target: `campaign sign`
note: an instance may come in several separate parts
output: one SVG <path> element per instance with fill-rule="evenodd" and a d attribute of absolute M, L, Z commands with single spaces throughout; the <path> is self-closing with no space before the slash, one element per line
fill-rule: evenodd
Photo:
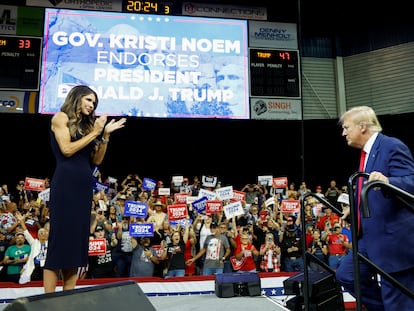
<path fill-rule="evenodd" d="M 188 194 L 186 193 L 175 193 L 174 195 L 174 199 L 176 203 L 182 204 L 186 204 L 187 202 L 187 198 Z"/>
<path fill-rule="evenodd" d="M 199 198 L 203 197 L 207 197 L 208 200 L 214 200 L 216 197 L 216 193 L 214 191 L 210 191 L 205 189 L 200 189 L 199 192 L 198 196 Z"/>
<path fill-rule="evenodd" d="M 150 191 L 155 189 L 156 185 L 156 181 L 152 179 L 144 177 L 142 185 L 141 187 L 143 190 Z"/>
<path fill-rule="evenodd" d="M 265 175 L 261 176 L 258 176 L 258 183 L 263 186 L 272 186 L 273 180 L 273 176 L 271 175 Z"/>
<path fill-rule="evenodd" d="M 223 207 L 224 212 L 227 219 L 230 219 L 235 216 L 243 215 L 244 213 L 243 207 L 242 206 L 241 201 L 237 201 L 228 204 Z"/>
<path fill-rule="evenodd" d="M 219 200 L 227 200 L 232 199 L 234 194 L 233 191 L 233 187 L 231 186 L 226 186 L 228 187 L 223 187 L 215 190 L 216 193 Z"/>
<path fill-rule="evenodd" d="M 50 188 L 48 188 L 38 194 L 38 197 L 42 199 L 43 201 L 48 202 L 50 197 Z"/>
<path fill-rule="evenodd" d="M 148 211 L 148 203 L 146 202 L 138 201 L 126 200 L 124 210 L 124 216 L 132 216 L 140 218 L 146 218 Z"/>
<path fill-rule="evenodd" d="M 95 191 L 105 191 L 103 192 L 107 193 L 109 189 L 109 185 L 95 181 L 94 188 Z"/>
<path fill-rule="evenodd" d="M 45 180 L 26 177 L 25 180 L 24 188 L 25 190 L 36 191 L 41 191 L 45 190 Z"/>
<path fill-rule="evenodd" d="M 246 196 L 245 192 L 237 190 L 233 190 L 233 200 L 236 201 L 245 201 L 245 196 Z"/>
<path fill-rule="evenodd" d="M 90 239 L 89 242 L 89 246 L 88 255 L 91 256 L 105 255 L 106 253 L 106 239 L 104 238 L 101 238 L 97 239 Z"/>
<path fill-rule="evenodd" d="M 279 177 L 277 178 L 273 178 L 273 188 L 279 189 L 282 188 L 286 188 L 288 184 L 288 182 L 287 177 Z"/>
<path fill-rule="evenodd" d="M 216 200 L 210 200 L 206 202 L 206 215 L 216 214 L 222 211 L 222 201 Z"/>
<path fill-rule="evenodd" d="M 207 197 L 203 197 L 197 200 L 192 203 L 193 208 L 200 214 L 203 214 L 205 212 L 206 208 Z"/>
<path fill-rule="evenodd" d="M 175 186 L 179 186 L 182 185 L 184 178 L 183 176 L 173 176 L 172 178 L 172 182 Z"/>
<path fill-rule="evenodd" d="M 215 188 L 218 181 L 218 177 L 211 176 L 207 176 L 203 175 L 201 179 L 202 186 L 204 187 Z"/>
<path fill-rule="evenodd" d="M 130 236 L 137 237 L 150 237 L 154 236 L 154 224 L 152 223 L 142 223 L 144 224 L 131 223 L 129 232 Z"/>
<path fill-rule="evenodd" d="M 189 225 L 194 221 L 191 218 L 187 220 L 188 219 L 184 218 L 182 219 L 171 221 L 169 221 L 170 225 L 174 226 L 175 227 L 179 225 L 182 228 L 186 228 L 188 224 Z"/>
<path fill-rule="evenodd" d="M 171 192 L 171 189 L 169 188 L 158 188 L 158 195 L 160 195 L 169 196 Z"/>
<path fill-rule="evenodd" d="M 181 219 L 185 219 L 188 214 L 188 212 L 186 204 L 176 204 L 174 205 L 168 205 L 167 208 L 168 217 L 169 221 L 172 221 Z"/>
<path fill-rule="evenodd" d="M 281 208 L 281 212 L 290 214 L 294 213 L 298 213 L 300 210 L 300 201 L 298 200 L 282 200 Z"/>
<path fill-rule="evenodd" d="M 162 260 L 163 251 L 164 249 L 162 245 L 158 244 L 156 245 L 152 245 L 152 248 L 154 248 L 156 252 L 156 255 L 159 260 Z"/>

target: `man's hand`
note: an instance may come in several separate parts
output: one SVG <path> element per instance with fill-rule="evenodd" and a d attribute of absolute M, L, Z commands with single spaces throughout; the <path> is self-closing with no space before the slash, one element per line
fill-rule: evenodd
<path fill-rule="evenodd" d="M 382 181 L 386 183 L 389 183 L 389 179 L 380 172 L 374 171 L 369 174 L 368 182 L 371 181 L 376 181 L 374 180 Z"/>

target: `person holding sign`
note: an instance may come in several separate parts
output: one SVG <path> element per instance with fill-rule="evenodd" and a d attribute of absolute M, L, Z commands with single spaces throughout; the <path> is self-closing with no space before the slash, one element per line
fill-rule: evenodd
<path fill-rule="evenodd" d="M 88 262 L 88 254 L 91 208 L 94 182 L 93 173 L 93 167 L 101 164 L 105 156 L 110 136 L 115 131 L 124 127 L 126 119 L 122 118 L 117 121 L 113 119 L 108 122 L 106 115 L 96 117 L 95 112 L 98 105 L 98 97 L 95 91 L 85 85 L 77 85 L 70 90 L 60 110 L 52 117 L 50 134 L 51 146 L 56 162 L 55 171 L 51 180 L 49 205 L 50 211 L 50 231 L 48 243 L 48 253 L 44 268 L 44 289 L 46 293 L 55 292 L 60 272 L 63 279 L 63 290 L 75 289 L 78 267 L 85 267 Z M 73 224 L 73 215 L 76 215 L 76 225 Z"/>
<path fill-rule="evenodd" d="M 171 238 L 171 242 L 166 245 L 168 246 L 164 249 L 162 257 L 163 260 L 167 259 L 166 261 L 167 269 L 167 273 L 164 278 L 168 278 L 176 276 L 185 276 L 185 270 L 186 266 L 185 257 L 185 246 L 187 242 L 189 235 L 189 224 L 187 218 L 183 232 L 182 233 L 180 224 L 177 229 L 172 233 Z"/>
<path fill-rule="evenodd" d="M 94 236 L 90 238 L 90 243 L 101 242 L 103 246 L 100 250 L 100 254 L 89 254 L 88 278 L 111 278 L 115 277 L 114 264 L 112 258 L 112 251 L 117 245 L 118 241 L 113 231 L 110 235 L 106 235 L 104 227 L 100 225 L 96 225 L 94 232 Z"/>
<path fill-rule="evenodd" d="M 131 263 L 129 277 L 142 277 L 146 276 L 150 277 L 154 276 L 155 268 L 160 262 L 158 256 L 157 251 L 151 244 L 151 238 L 146 236 L 140 237 L 133 237 L 131 241 L 132 243 L 133 253 Z"/>

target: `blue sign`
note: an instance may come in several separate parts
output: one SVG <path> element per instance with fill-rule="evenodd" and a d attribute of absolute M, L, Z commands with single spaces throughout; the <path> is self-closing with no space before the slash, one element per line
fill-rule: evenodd
<path fill-rule="evenodd" d="M 132 223 L 131 225 L 130 223 L 130 228 L 129 232 L 130 236 L 135 237 L 150 237 L 154 236 L 154 226 L 152 223 L 148 223 L 140 224 Z"/>
<path fill-rule="evenodd" d="M 126 200 L 124 210 L 124 216 L 132 216 L 140 218 L 146 218 L 148 211 L 148 203 L 146 202 L 138 201 Z"/>

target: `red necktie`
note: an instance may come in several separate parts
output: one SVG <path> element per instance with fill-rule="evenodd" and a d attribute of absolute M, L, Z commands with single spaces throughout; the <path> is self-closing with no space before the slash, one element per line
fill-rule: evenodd
<path fill-rule="evenodd" d="M 360 225 L 361 221 L 360 220 L 361 216 L 360 207 L 360 203 L 361 193 L 363 185 L 363 177 L 359 177 L 358 180 L 358 188 L 357 186 L 358 193 L 357 202 L 358 212 L 357 217 L 358 215 L 358 232 L 360 232 Z M 360 163 L 359 168 L 359 172 L 364 172 L 365 164 L 366 152 L 363 150 L 361 150 Z"/>

